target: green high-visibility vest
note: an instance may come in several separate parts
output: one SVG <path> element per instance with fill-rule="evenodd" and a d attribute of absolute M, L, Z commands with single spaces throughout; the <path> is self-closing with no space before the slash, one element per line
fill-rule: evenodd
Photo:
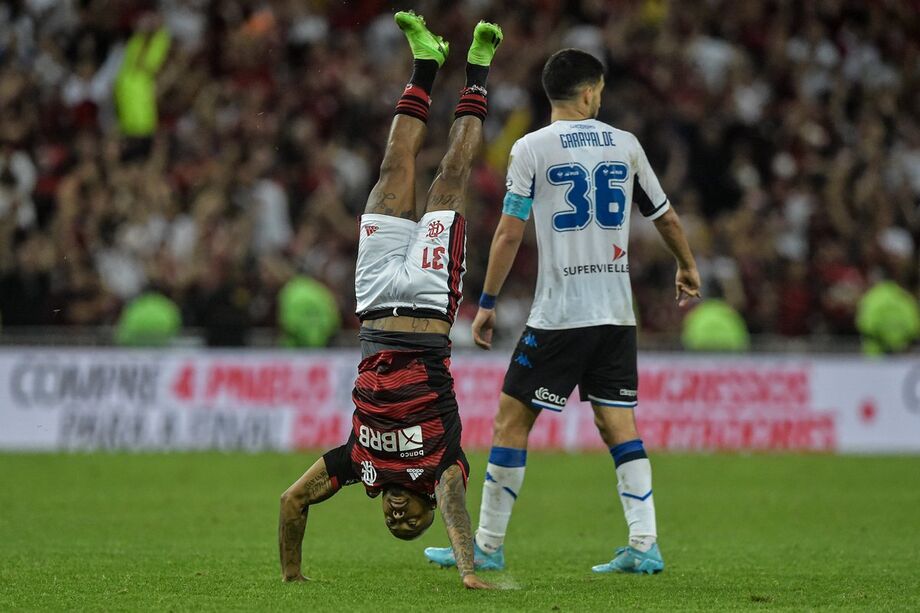
<path fill-rule="evenodd" d="M 120 315 L 116 328 L 116 342 L 121 345 L 130 346 L 164 346 L 177 335 L 181 328 L 181 315 L 178 307 L 172 300 L 156 292 L 148 292 L 139 296 L 125 306 Z"/>
<path fill-rule="evenodd" d="M 745 321 L 735 309 L 723 301 L 715 299 L 707 299 L 699 304 L 688 313 L 683 322 L 682 342 L 686 349 L 702 351 L 743 351 L 748 349 L 750 345 L 750 340 Z"/>
<path fill-rule="evenodd" d="M 908 349 L 912 342 L 920 338 L 920 308 L 917 298 L 892 281 L 883 281 L 873 286 L 860 300 L 857 311 L 856 320 L 857 328 L 863 336 L 863 352 L 870 355 L 899 352 Z"/>
<path fill-rule="evenodd" d="M 300 275 L 291 279 L 281 290 L 278 300 L 278 320 L 282 333 L 282 345 L 293 347 L 325 347 L 340 328 L 341 321 L 337 303 L 333 294 L 326 286 L 315 280 Z"/>

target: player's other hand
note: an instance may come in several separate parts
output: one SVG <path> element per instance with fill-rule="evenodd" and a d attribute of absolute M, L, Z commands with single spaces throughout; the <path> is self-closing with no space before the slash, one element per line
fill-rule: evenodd
<path fill-rule="evenodd" d="M 701 283 L 697 268 L 687 269 L 679 267 L 676 274 L 676 298 L 679 307 L 685 307 L 694 298 L 698 299 L 701 298 L 700 287 Z"/>
<path fill-rule="evenodd" d="M 485 309 L 480 307 L 472 324 L 472 333 L 475 344 L 481 348 L 486 350 L 491 349 L 494 328 L 496 320 L 496 313 L 495 309 Z"/>
<path fill-rule="evenodd" d="M 463 577 L 462 580 L 465 588 L 478 590 L 489 589 L 497 589 L 495 585 L 482 580 L 474 574 L 470 574 Z"/>
<path fill-rule="evenodd" d="M 296 575 L 287 576 L 283 576 L 283 582 L 287 583 L 300 582 L 305 582 L 310 580 L 301 573 L 297 573 Z"/>

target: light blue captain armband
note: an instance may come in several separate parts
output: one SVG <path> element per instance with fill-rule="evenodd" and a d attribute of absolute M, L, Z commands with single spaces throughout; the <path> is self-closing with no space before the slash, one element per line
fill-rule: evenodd
<path fill-rule="evenodd" d="M 521 196 L 511 192 L 507 192 L 504 199 L 502 212 L 507 215 L 515 217 L 525 221 L 529 219 L 533 203 L 533 199 L 528 197 Z"/>

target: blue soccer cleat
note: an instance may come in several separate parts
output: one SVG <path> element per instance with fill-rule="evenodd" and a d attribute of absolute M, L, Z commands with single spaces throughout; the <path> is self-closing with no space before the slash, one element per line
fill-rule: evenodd
<path fill-rule="evenodd" d="M 642 552 L 630 546 L 618 548 L 616 552 L 616 557 L 610 562 L 592 567 L 592 571 L 596 573 L 617 573 L 654 574 L 664 570 L 664 565 L 657 542 L 646 552 Z"/>
<path fill-rule="evenodd" d="M 503 545 L 495 553 L 489 554 L 481 550 L 474 540 L 474 566 L 476 570 L 504 570 L 505 565 L 503 549 Z M 428 560 L 439 565 L 443 568 L 456 566 L 456 561 L 453 552 L 452 547 L 439 548 L 433 547 L 428 547 L 423 551 Z"/>

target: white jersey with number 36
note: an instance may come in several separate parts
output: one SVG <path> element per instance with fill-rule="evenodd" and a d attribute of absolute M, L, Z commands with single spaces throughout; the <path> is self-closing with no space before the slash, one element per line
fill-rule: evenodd
<path fill-rule="evenodd" d="M 510 194 L 531 199 L 538 241 L 539 269 L 534 301 L 528 321 L 529 326 L 540 329 L 563 329 L 601 325 L 635 325 L 628 265 L 628 241 L 631 204 L 635 197 L 642 216 L 654 220 L 664 214 L 670 205 L 636 136 L 594 119 L 574 121 L 559 120 L 519 139 L 512 148 L 507 177 L 507 188 Z M 633 191 L 637 182 L 641 189 Z"/>

